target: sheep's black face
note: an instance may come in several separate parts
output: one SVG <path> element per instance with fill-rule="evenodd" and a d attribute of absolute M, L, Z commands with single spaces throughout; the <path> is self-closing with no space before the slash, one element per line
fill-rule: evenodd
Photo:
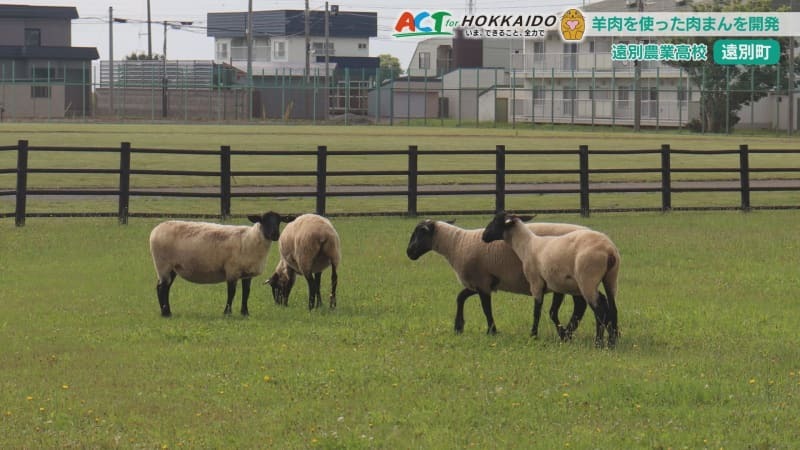
<path fill-rule="evenodd" d="M 407 249 L 407 256 L 412 260 L 416 260 L 423 255 L 432 249 L 435 226 L 434 222 L 430 220 L 426 220 L 419 223 L 415 228 L 411 236 Z"/>
<path fill-rule="evenodd" d="M 288 278 L 282 277 L 276 271 L 266 283 L 270 285 L 275 303 L 279 305 L 288 305 L 288 300 L 296 278 L 294 273 L 290 274 Z"/>
<path fill-rule="evenodd" d="M 482 240 L 487 243 L 503 239 L 504 230 L 510 225 L 513 216 L 502 212 L 495 215 L 491 222 L 487 225 L 482 236 Z"/>
<path fill-rule="evenodd" d="M 247 218 L 253 223 L 260 223 L 262 233 L 267 240 L 274 241 L 278 241 L 280 236 L 280 223 L 283 222 L 287 223 L 293 221 L 295 216 L 283 216 L 275 212 L 271 211 L 258 216 L 259 215 L 251 215 Z"/>

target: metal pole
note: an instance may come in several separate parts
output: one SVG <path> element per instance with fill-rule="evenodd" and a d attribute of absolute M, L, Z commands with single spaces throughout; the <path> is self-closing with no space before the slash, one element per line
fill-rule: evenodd
<path fill-rule="evenodd" d="M 327 119 L 330 105 L 329 60 L 329 50 L 330 20 L 329 3 L 326 0 L 325 5 L 324 28 L 324 39 L 325 53 L 324 57 L 325 71 L 325 94 L 324 92 L 327 107 L 325 109 L 325 117 Z M 380 84 L 378 84 L 378 94 L 379 92 L 378 98 L 380 98 Z"/>
<path fill-rule="evenodd" d="M 113 74 L 113 7 L 110 6 L 109 9 L 109 109 L 111 114 L 113 115 L 114 107 Z"/>
<path fill-rule="evenodd" d="M 634 131 L 640 131 L 641 111 L 641 89 L 640 85 L 641 69 L 641 62 L 637 60 L 634 63 Z M 644 11 L 644 0 L 637 0 L 638 10 L 640 13 Z"/>
<path fill-rule="evenodd" d="M 151 21 L 151 5 L 150 0 L 147 0 L 147 23 L 148 45 L 148 59 L 152 60 L 152 44 Z"/>
<path fill-rule="evenodd" d="M 305 40 L 305 77 L 306 83 L 308 83 L 310 75 L 310 22 L 309 18 L 310 14 L 309 7 L 309 0 L 305 0 L 304 30 Z"/>
<path fill-rule="evenodd" d="M 247 54 L 247 81 L 248 103 L 248 114 L 247 112 L 248 121 L 252 116 L 252 102 L 253 98 L 252 85 L 252 67 L 253 33 L 253 22 L 252 18 L 253 12 L 252 0 L 248 0 L 248 10 L 246 28 Z"/>
<path fill-rule="evenodd" d="M 164 34 L 163 39 L 163 61 L 162 68 L 163 66 L 162 87 L 162 117 L 166 118 L 168 114 L 168 98 L 167 85 L 168 81 L 167 76 L 167 23 L 165 20 L 163 23 Z"/>

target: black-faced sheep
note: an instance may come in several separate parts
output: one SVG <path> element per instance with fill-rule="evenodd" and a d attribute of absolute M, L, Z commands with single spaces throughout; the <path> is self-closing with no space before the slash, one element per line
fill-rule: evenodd
<path fill-rule="evenodd" d="M 320 293 L 321 273 L 326 267 L 331 266 L 331 281 L 330 308 L 336 308 L 336 292 L 338 281 L 337 269 L 340 263 L 341 257 L 340 240 L 337 232 L 329 220 L 321 216 L 313 214 L 305 214 L 298 217 L 284 228 L 278 243 L 281 257 L 273 275 L 265 282 L 271 286 L 276 304 L 288 305 L 288 299 L 298 273 L 307 280 L 309 291 L 309 309 L 321 306 L 322 302 Z"/>
<path fill-rule="evenodd" d="M 443 221 L 424 220 L 416 226 L 411 236 L 407 249 L 407 256 L 414 261 L 431 250 L 444 256 L 453 269 L 459 281 L 464 288 L 457 296 L 457 308 L 455 320 L 455 332 L 462 333 L 464 325 L 464 315 L 463 310 L 466 299 L 477 293 L 481 301 L 481 305 L 487 321 L 487 333 L 492 334 L 497 332 L 492 312 L 491 293 L 497 290 L 521 294 L 530 295 L 530 289 L 522 269 L 522 264 L 511 248 L 501 242 L 494 243 L 487 247 L 481 240 L 483 229 L 466 230 Z M 558 318 L 558 311 L 563 300 L 563 295 L 557 293 L 553 298 L 550 315 L 562 340 L 569 339 L 577 328 L 586 308 L 586 302 L 579 296 L 573 296 L 574 306 L 573 314 L 566 328 L 561 325 Z M 577 225 L 553 223 L 530 224 L 539 233 L 545 235 L 558 235 L 585 228 Z M 534 321 L 531 331 L 532 336 L 538 335 L 538 326 L 541 310 L 541 302 L 535 305 Z"/>
<path fill-rule="evenodd" d="M 522 262 L 523 270 L 536 303 L 541 304 L 546 291 L 582 296 L 594 311 L 596 319 L 596 346 L 602 346 L 604 328 L 609 330 L 609 347 L 615 346 L 618 335 L 617 310 L 615 302 L 618 275 L 621 259 L 617 247 L 605 234 L 590 230 L 579 230 L 560 236 L 539 236 L 522 222 L 532 219 L 499 212 L 485 229 L 481 240 L 488 243 L 502 240 L 511 247 Z M 604 286 L 605 296 L 597 290 L 601 282 Z"/>
<path fill-rule="evenodd" d="M 169 221 L 157 225 L 152 231 L 149 239 L 150 249 L 158 278 L 157 294 L 162 316 L 169 317 L 171 313 L 169 302 L 169 290 L 177 275 L 193 283 L 214 283 L 227 282 L 228 294 L 225 314 L 230 314 L 238 280 L 242 279 L 242 298 L 241 313 L 248 316 L 247 302 L 252 278 L 263 272 L 271 242 L 280 239 L 279 223 L 291 221 L 292 217 L 280 215 L 274 212 L 268 212 L 260 216 L 256 215 L 247 216 L 253 226 L 236 226 L 201 222 Z"/>

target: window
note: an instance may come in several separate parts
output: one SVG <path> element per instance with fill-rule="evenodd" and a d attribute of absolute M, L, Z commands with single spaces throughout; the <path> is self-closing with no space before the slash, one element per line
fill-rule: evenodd
<path fill-rule="evenodd" d="M 576 90 L 572 88 L 564 87 L 562 91 L 563 105 L 563 113 L 566 115 L 570 115 L 574 113 L 574 109 L 575 99 L 577 98 L 577 94 Z"/>
<path fill-rule="evenodd" d="M 50 86 L 31 86 L 31 98 L 50 98 Z"/>
<path fill-rule="evenodd" d="M 275 40 L 273 43 L 273 60 L 287 60 L 286 47 L 286 41 L 280 40 Z"/>
<path fill-rule="evenodd" d="M 542 86 L 535 86 L 533 90 L 533 99 L 535 105 L 544 105 L 546 92 Z"/>
<path fill-rule="evenodd" d="M 541 62 L 545 61 L 545 43 L 541 41 L 536 41 L 538 42 L 534 42 L 533 50 L 534 54 L 534 63 Z"/>
<path fill-rule="evenodd" d="M 677 100 L 683 102 L 683 101 L 687 101 L 688 97 L 688 93 L 686 87 L 683 83 L 679 83 L 678 87 L 677 88 Z"/>
<path fill-rule="evenodd" d="M 630 104 L 629 100 L 630 100 L 630 86 L 619 86 L 617 89 L 617 103 L 616 101 L 617 108 L 624 109 L 629 108 Z"/>
<path fill-rule="evenodd" d="M 220 60 L 227 60 L 228 58 L 228 43 L 218 43 L 217 46 L 217 59 Z"/>
<path fill-rule="evenodd" d="M 630 90 L 629 87 L 625 86 L 619 86 L 618 88 L 618 92 L 617 99 L 621 101 L 628 101 L 629 99 Z"/>
<path fill-rule="evenodd" d="M 358 45 L 358 49 L 367 49 L 367 43 L 359 43 Z"/>
<path fill-rule="evenodd" d="M 25 28 L 24 32 L 25 34 L 25 46 L 32 47 L 37 47 L 41 46 L 41 30 L 37 28 Z"/>
<path fill-rule="evenodd" d="M 31 70 L 31 78 L 37 81 L 55 80 L 57 77 L 57 71 L 55 67 L 50 67 L 49 69 L 46 67 L 33 67 Z"/>
<path fill-rule="evenodd" d="M 420 52 L 419 57 L 419 68 L 422 69 L 430 69 L 430 56 L 431 58 L 430 52 Z"/>
<path fill-rule="evenodd" d="M 564 43 L 563 48 L 563 63 L 562 70 L 573 70 L 577 69 L 577 44 L 573 43 Z"/>
<path fill-rule="evenodd" d="M 323 56 L 326 54 L 325 49 L 325 42 L 313 42 L 312 45 L 313 55 Z M 328 56 L 335 54 L 334 46 L 334 42 L 328 41 Z"/>

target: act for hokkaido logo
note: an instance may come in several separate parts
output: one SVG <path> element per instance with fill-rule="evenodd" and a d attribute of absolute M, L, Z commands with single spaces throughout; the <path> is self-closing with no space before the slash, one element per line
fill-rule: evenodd
<path fill-rule="evenodd" d="M 424 11 L 418 12 L 404 11 L 395 23 L 393 36 L 397 38 L 432 36 L 453 36 L 455 28 L 463 28 L 466 37 L 479 38 L 526 38 L 543 39 L 547 31 L 559 31 L 564 41 L 581 41 L 585 31 L 585 17 L 580 10 L 573 8 L 566 11 L 560 18 L 560 22 L 557 14 L 542 15 L 494 14 L 464 15 L 461 20 L 455 19 L 449 11 L 438 11 L 434 12 Z"/>
<path fill-rule="evenodd" d="M 426 11 L 418 12 L 416 15 L 409 11 L 404 11 L 395 24 L 393 37 L 399 37 L 436 36 L 449 35 L 453 35 L 453 28 L 459 25 L 457 20 L 449 19 L 453 15 L 447 11 L 439 11 L 432 13 Z"/>

